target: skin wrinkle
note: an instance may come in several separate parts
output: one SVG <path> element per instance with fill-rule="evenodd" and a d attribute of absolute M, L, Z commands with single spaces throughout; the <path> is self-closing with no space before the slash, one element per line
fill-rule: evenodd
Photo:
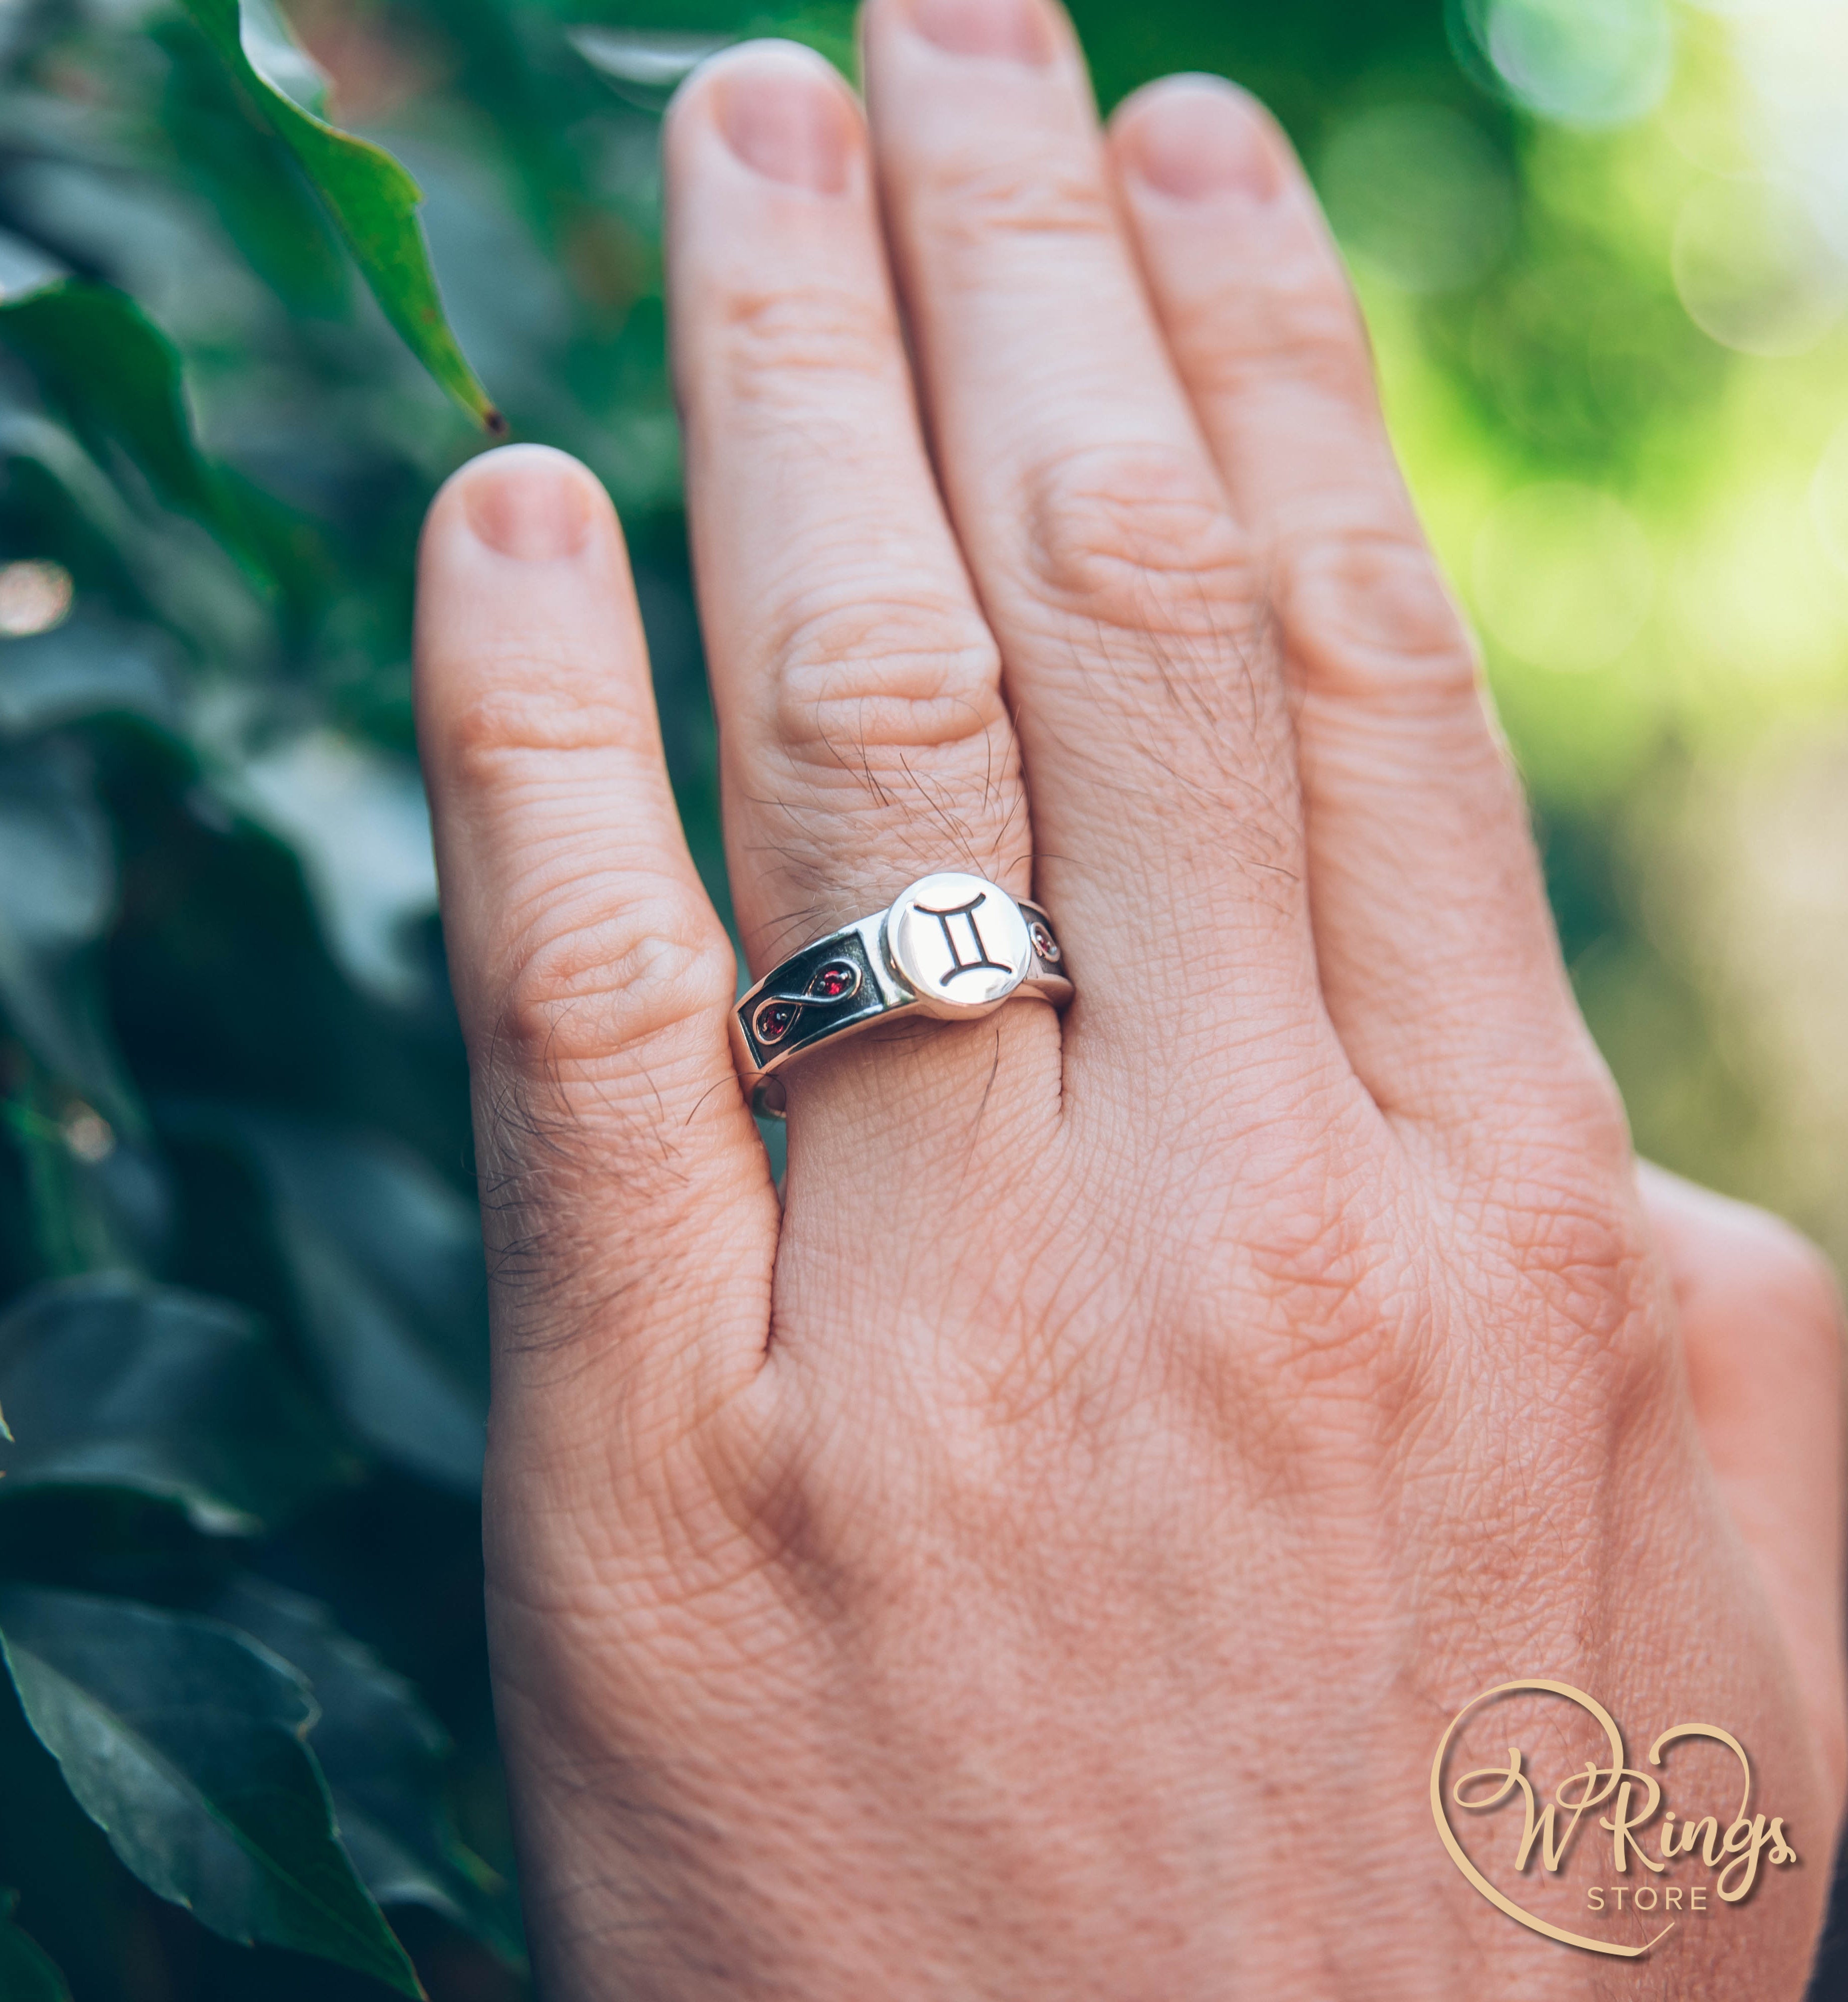
<path fill-rule="evenodd" d="M 779 696 L 788 681 L 823 678 L 829 670 L 852 668 L 849 689 L 857 694 L 869 680 L 899 679 L 922 664 L 935 694 L 947 664 L 964 661 L 975 669 L 957 677 L 965 698 L 979 704 L 990 699 L 996 661 L 994 640 L 959 590 L 958 571 L 922 567 L 914 559 L 926 549 L 926 538 L 881 520 L 837 517 L 831 509 L 812 521 L 816 557 L 800 577 L 774 579 L 740 640 L 746 657 L 745 689 Z"/>
<path fill-rule="evenodd" d="M 492 1096 L 477 1095 L 480 1191 L 490 1294 L 518 1303 L 519 1331 L 511 1345 L 538 1354 L 576 1346 L 570 1323 L 585 1321 L 593 1327 L 614 1325 L 624 1298 L 650 1286 L 643 1231 L 621 1252 L 628 1268 L 599 1282 L 594 1277 L 609 1264 L 606 1246 L 567 1232 L 574 1211 L 553 1201 L 555 1189 L 593 1179 L 627 1191 L 631 1205 L 639 1198 L 671 1221 L 683 1207 L 694 1180 L 679 1163 L 669 1121 L 658 1120 L 638 1137 L 650 1143 L 655 1158 L 646 1177 L 629 1167 L 625 1148 L 598 1147 L 593 1163 L 580 1090 L 568 1090 L 549 1055 L 535 1075 L 547 1082 L 551 1110 L 542 1112 L 532 1093 L 535 1072 L 531 1063 L 487 1066 Z M 578 1358 L 581 1370 L 595 1362 L 594 1354 Z M 618 1129 L 629 1134 L 635 1122 L 625 1117 Z M 557 1332 L 539 1331 L 549 1321 Z"/>
<path fill-rule="evenodd" d="M 599 705 L 571 700 L 569 686 L 557 679 L 557 664 L 541 649 L 504 657 L 504 667 L 511 685 L 483 691 L 461 708 L 448 724 L 448 755 L 458 790 L 480 800 L 500 803 L 508 776 L 507 767 L 527 762 L 531 753 L 544 754 L 543 783 L 558 783 L 553 761 L 560 751 L 589 752 L 599 762 L 608 761 L 612 740 L 627 737 L 630 720 L 623 705 L 612 701 Z"/>
<path fill-rule="evenodd" d="M 1037 255 L 1061 262 L 1086 248 L 1110 249 L 1116 241 L 1115 212 L 1090 162 L 1055 164 L 1050 173 L 1044 158 L 995 161 L 976 151 L 965 156 L 936 155 L 915 190 L 921 228 L 929 232 L 946 260 L 948 291 L 978 291 L 998 240 L 1011 255 Z M 970 273 L 958 272 L 958 256 L 967 259 Z"/>
<path fill-rule="evenodd" d="M 765 970 L 779 959 L 866 912 L 866 905 L 883 901 L 880 891 L 856 897 L 844 894 L 833 856 L 838 853 L 840 827 L 821 812 L 764 801 L 765 807 L 786 814 L 804 830 L 800 838 L 778 842 L 758 841 L 750 852 L 759 860 L 765 886 L 776 883 L 800 899 L 790 910 L 767 916 L 754 930 L 762 939 L 751 954 L 754 968 Z M 895 894 L 907 879 L 933 868 L 956 866 L 1002 882 L 1024 873 L 1018 862 L 1009 860 L 1000 838 L 978 846 L 974 828 L 945 821 L 947 845 L 941 834 L 934 844 L 914 835 L 909 860 L 901 856 L 880 871 L 884 898 Z M 930 795 L 919 790 L 920 820 L 932 818 Z"/>
<path fill-rule="evenodd" d="M 1236 218 L 1222 210 L 1215 221 L 1223 234 L 1215 254 L 1191 255 L 1201 211 L 1179 219 L 1168 204 L 1154 210 L 1139 241 L 1143 268 L 1152 274 L 1171 340 L 1201 403 L 1241 399 L 1260 378 L 1280 418 L 1299 417 L 1295 404 L 1323 402 L 1349 407 L 1371 405 L 1376 377 L 1364 319 L 1281 134 L 1273 142 L 1285 161 L 1289 194 L 1261 214 L 1243 206 Z M 1254 287 L 1222 245 L 1242 236 L 1263 259 L 1267 282 Z"/>
<path fill-rule="evenodd" d="M 1016 784 L 999 787 L 985 776 L 971 807 L 959 811 L 954 803 L 955 792 L 969 790 L 964 759 L 941 759 L 933 755 L 935 747 L 922 746 L 922 753 L 945 766 L 944 778 L 920 771 L 912 760 L 916 753 L 898 752 L 884 776 L 874 770 L 869 752 L 856 758 L 836 745 L 828 769 L 832 776 L 854 782 L 883 823 L 888 819 L 908 846 L 922 847 L 929 822 L 948 833 L 957 852 L 992 873 L 1005 866 L 1000 859 L 1010 845 L 1018 848 L 1024 839 L 1024 797 Z M 818 790 L 813 800 L 754 793 L 749 801 L 768 820 L 783 820 L 805 829 L 807 846 L 822 852 L 839 847 L 839 834 L 831 817 L 842 811 L 839 793 L 823 797 Z M 801 850 L 763 841 L 757 844 L 758 852 L 778 854 L 785 863 L 793 867 Z M 999 793 L 1006 797 L 1006 811 L 996 821 Z M 894 788 L 894 776 L 905 782 Z"/>
<path fill-rule="evenodd" d="M 1027 585 L 1042 607 L 1074 615 L 1088 627 L 1115 631 L 1132 639 L 1124 661 L 1138 661 L 1145 640 L 1219 642 L 1228 623 L 1254 602 L 1249 551 L 1238 536 L 1219 494 L 1203 483 L 1189 453 L 1174 448 L 1093 444 L 1034 464 L 1023 479 Z M 1191 601 L 1205 616 L 1190 622 L 1184 614 Z"/>
<path fill-rule="evenodd" d="M 783 651 L 784 697 L 778 704 L 778 748 L 794 758 L 818 749 L 829 764 L 846 765 L 839 746 L 846 741 L 856 746 L 855 764 L 870 772 L 873 751 L 891 748 L 900 753 L 937 750 L 978 739 L 991 755 L 994 738 L 1006 722 L 998 690 L 999 670 L 985 661 L 979 674 L 964 677 L 967 690 L 938 688 L 912 694 L 865 684 L 870 660 L 887 668 L 894 664 L 892 649 L 875 646 L 857 631 L 839 656 L 841 664 L 853 661 L 858 682 L 821 695 L 801 696 L 789 683 L 800 670 L 792 666 L 793 647 Z"/>
<path fill-rule="evenodd" d="M 716 339 L 718 363 L 699 392 L 730 422 L 750 423 L 752 410 L 761 403 L 770 420 L 764 434 L 782 441 L 795 403 L 800 401 L 804 422 L 822 427 L 810 436 L 853 443 L 853 431 L 839 417 L 842 383 L 858 376 L 868 384 L 897 386 L 894 349 L 897 326 L 887 301 L 871 298 L 856 285 L 840 284 L 745 291 L 712 286 L 696 308 Z"/>
<path fill-rule="evenodd" d="M 1285 649 L 1298 677 L 1345 703 L 1416 707 L 1425 722 L 1456 706 L 1474 713 L 1480 704 L 1480 660 L 1419 542 L 1401 527 L 1381 525 L 1311 538 L 1303 533 L 1282 544 L 1278 556 L 1285 604 Z M 1409 579 L 1417 579 L 1407 601 L 1393 606 L 1390 642 L 1369 645 L 1364 636 L 1379 616 L 1378 601 Z"/>
<path fill-rule="evenodd" d="M 1279 878 L 1291 891 L 1299 891 L 1302 879 L 1299 840 L 1291 833 L 1295 800 L 1295 773 L 1251 772 L 1235 757 L 1234 745 L 1250 751 L 1266 734 L 1256 713 L 1257 678 L 1245 649 L 1233 638 L 1224 649 L 1240 664 L 1237 678 L 1252 691 L 1252 710 L 1244 735 L 1224 732 L 1207 692 L 1224 686 L 1223 667 L 1181 676 L 1171 671 L 1191 650 L 1200 658 L 1212 659 L 1218 649 L 1192 649 L 1152 633 L 1145 657 L 1172 708 L 1184 717 L 1189 704 L 1185 691 L 1194 690 L 1199 713 L 1192 719 L 1188 746 L 1211 752 L 1211 776 L 1204 779 L 1184 769 L 1171 749 L 1171 737 L 1152 727 L 1137 748 L 1177 789 L 1191 796 L 1206 825 L 1231 824 L 1243 839 L 1243 866 Z M 1107 664 L 1111 659 L 1106 631 L 1100 626 L 1095 633 L 1096 658 Z M 1123 790 L 1133 796 L 1139 789 L 1120 780 Z M 1293 909 L 1293 896 L 1281 908 Z"/>
<path fill-rule="evenodd" d="M 518 940 L 514 967 L 504 981 L 494 1017 L 493 1045 L 518 1065 L 526 1052 L 544 1052 L 545 1064 L 594 1069 L 598 1056 L 614 1046 L 647 1052 L 660 1045 L 704 1045 L 714 1010 L 729 1003 L 734 986 L 733 954 L 723 935 L 685 940 L 671 936 L 670 925 L 678 912 L 678 899 L 588 923 L 534 925 L 534 934 Z M 556 918 L 556 899 L 544 916 Z"/>
<path fill-rule="evenodd" d="M 1258 720 L 1264 672 L 1232 624 L 1215 625 L 1214 609 L 1204 584 L 1197 580 L 1206 644 L 1195 646 L 1152 624 L 1140 647 L 1124 659 L 1114 650 L 1108 628 L 1093 623 L 1088 648 L 1068 635 L 1065 651 L 1070 670 L 1086 691 L 1089 706 L 1121 719 L 1110 738 L 1111 762 L 1098 764 L 1097 748 L 1063 736 L 1051 738 L 1065 766 L 1086 769 L 1093 783 L 1138 803 L 1145 792 L 1122 769 L 1121 752 L 1131 747 L 1168 781 L 1197 797 L 1201 821 L 1222 842 L 1235 829 L 1239 863 L 1261 876 L 1275 876 L 1288 891 L 1300 891 L 1299 842 L 1288 833 L 1296 793 L 1294 773 L 1262 776 L 1241 766 L 1226 750 L 1212 759 L 1213 777 L 1200 780 L 1181 766 L 1148 722 L 1144 708 L 1124 700 L 1124 690 L 1137 684 L 1136 664 L 1151 667 L 1176 711 L 1185 714 L 1187 697 L 1198 705 L 1198 728 L 1189 734 L 1189 748 L 1216 750 L 1224 739 L 1216 699 L 1227 688 L 1222 664 L 1228 657 L 1239 663 L 1235 683 L 1246 690 L 1250 710 L 1245 748 L 1264 741 Z M 1188 657 L 1189 672 L 1173 674 L 1170 665 Z M 1261 630 L 1268 615 L 1260 612 L 1250 622 Z M 1277 908 L 1286 915 L 1294 900 L 1286 897 Z M 1034 734 L 1046 734 L 1048 727 L 1037 718 Z"/>

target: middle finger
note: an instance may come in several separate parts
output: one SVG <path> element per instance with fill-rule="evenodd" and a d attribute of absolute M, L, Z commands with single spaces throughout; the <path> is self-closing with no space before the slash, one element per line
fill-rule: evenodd
<path fill-rule="evenodd" d="M 1305 902 L 1296 769 L 1282 685 L 1266 639 L 1255 563 L 1165 349 L 1118 223 L 1081 55 L 1064 17 L 1044 0 L 870 0 L 863 24 L 869 107 L 890 232 L 948 506 L 999 644 L 1028 776 L 1041 892 L 1062 923 L 1085 982 L 1069 1055 L 1096 1029 L 1115 1048 L 1145 1041 L 1149 1002 L 1171 998 L 1179 970 L 1219 1004 L 1192 1013 L 1212 1062 L 1224 1061 L 1223 1008 L 1236 1010 L 1246 1033 L 1278 1028 L 1310 1052 L 1323 1040 L 1299 1031 L 1322 1020 Z M 1174 1069 L 1176 1013 L 1163 1006 L 1163 1068 Z"/>

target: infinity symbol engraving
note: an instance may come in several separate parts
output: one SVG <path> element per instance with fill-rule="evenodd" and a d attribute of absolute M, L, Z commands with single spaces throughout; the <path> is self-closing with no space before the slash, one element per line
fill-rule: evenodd
<path fill-rule="evenodd" d="M 805 1010 L 819 1005 L 828 1006 L 853 998 L 859 990 L 863 978 L 859 969 L 851 960 L 839 959 L 824 963 L 801 992 L 772 992 L 762 997 L 752 1015 L 752 1032 L 760 1045 L 772 1045 L 784 1041 L 794 1029 Z"/>

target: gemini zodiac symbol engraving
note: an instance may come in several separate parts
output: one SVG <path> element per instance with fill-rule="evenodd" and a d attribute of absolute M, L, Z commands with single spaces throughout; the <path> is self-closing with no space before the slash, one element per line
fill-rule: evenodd
<path fill-rule="evenodd" d="M 942 928 L 945 944 L 950 956 L 950 967 L 940 975 L 940 984 L 946 987 L 964 973 L 988 969 L 1009 975 L 1015 970 L 1010 964 L 990 957 L 974 914 L 989 900 L 985 891 L 963 904 L 945 909 L 919 905 L 914 907 L 918 915 L 936 919 Z M 964 919 L 976 957 L 964 958 L 952 922 L 957 918 Z"/>
<path fill-rule="evenodd" d="M 753 1013 L 751 1027 L 759 1045 L 769 1046 L 783 1042 L 795 1028 L 804 1012 L 817 1006 L 832 1006 L 856 995 L 861 985 L 861 971 L 850 960 L 830 960 L 818 969 L 800 992 L 772 992 L 762 996 Z"/>
<path fill-rule="evenodd" d="M 928 1012 L 957 1017 L 985 1013 L 1017 989 L 1027 974 L 1034 954 L 1026 919 L 1019 905 L 1005 891 L 980 877 L 960 872 L 940 872 L 912 884 L 893 902 L 884 923 L 884 947 L 894 971 Z"/>

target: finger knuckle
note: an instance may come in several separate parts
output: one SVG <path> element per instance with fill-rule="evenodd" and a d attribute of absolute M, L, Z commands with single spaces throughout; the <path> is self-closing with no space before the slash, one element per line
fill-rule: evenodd
<path fill-rule="evenodd" d="M 1224 633 L 1229 609 L 1248 609 L 1257 597 L 1251 553 L 1218 487 L 1191 454 L 1179 448 L 1151 445 L 1095 448 L 1060 456 L 1037 470 L 1027 496 L 1030 557 L 1036 583 L 1050 604 L 1090 626 L 1177 640 L 1216 644 Z"/>
<path fill-rule="evenodd" d="M 1023 861 L 1027 841 L 1025 796 L 1013 725 L 1001 692 L 999 654 L 992 636 L 972 607 L 926 589 L 905 599 L 873 580 L 835 575 L 811 579 L 773 616 L 765 630 L 764 671 L 752 678 L 769 706 L 758 725 L 739 737 L 762 841 L 757 865 L 807 923 L 826 929 L 857 869 L 846 859 L 856 853 L 880 872 L 901 860 L 919 874 L 950 853 L 978 874 L 1004 878 Z"/>
<path fill-rule="evenodd" d="M 1006 725 L 997 649 L 986 628 L 971 609 L 926 594 L 905 600 L 881 595 L 869 580 L 865 586 L 811 586 L 795 597 L 770 628 L 770 647 L 779 663 L 775 677 L 776 740 L 797 759 L 838 769 L 863 768 L 868 759 L 896 752 L 953 747 Z"/>
<path fill-rule="evenodd" d="M 447 766 L 455 782 L 472 793 L 493 797 L 526 774 L 553 766 L 559 759 L 581 752 L 595 752 L 624 741 L 631 732 L 631 720 L 608 702 L 599 702 L 560 661 L 542 654 L 496 655 L 494 685 L 472 696 L 448 719 L 444 732 Z"/>
<path fill-rule="evenodd" d="M 997 159 L 990 145 L 980 152 L 947 154 L 934 163 L 923 183 L 922 204 L 926 224 L 933 238 L 954 256 L 960 249 L 991 253 L 996 239 L 1041 241 L 1061 251 L 1074 239 L 1105 242 L 1114 236 L 1117 220 L 1101 177 L 1087 167 L 1062 162 L 1051 164 L 1039 152 Z"/>
<path fill-rule="evenodd" d="M 1606 1397 L 1620 1404 L 1661 1388 L 1669 1380 L 1673 1352 L 1668 1319 L 1661 1310 L 1661 1278 L 1639 1211 L 1618 1177 L 1585 1174 L 1581 1163 L 1538 1156 L 1499 1194 L 1501 1218 L 1524 1296 L 1533 1304 L 1530 1317 L 1515 1310 L 1515 1331 L 1539 1366 L 1562 1368 L 1576 1383 L 1588 1374 L 1599 1383 Z M 1522 1320 L 1530 1320 L 1531 1334 L 1522 1334 Z"/>
<path fill-rule="evenodd" d="M 1300 243 L 1254 284 L 1247 268 L 1203 288 L 1184 311 L 1180 338 L 1198 393 L 1212 400 L 1240 401 L 1283 381 L 1346 407 L 1370 406 L 1375 395 L 1372 357 L 1352 292 L 1321 244 L 1313 240 Z"/>
<path fill-rule="evenodd" d="M 1409 524 L 1341 528 L 1301 535 L 1278 549 L 1278 590 L 1288 650 L 1306 686 L 1316 692 L 1400 713 L 1407 710 L 1449 712 L 1463 705 L 1474 713 L 1479 704 L 1479 664 L 1476 648 L 1421 539 Z"/>
<path fill-rule="evenodd" d="M 1263 1349 L 1261 1366 L 1267 1373 L 1282 1369 L 1298 1391 L 1359 1385 L 1376 1404 L 1385 1400 L 1387 1380 L 1418 1367 L 1428 1289 L 1404 1218 L 1353 1199 L 1355 1188 L 1371 1173 L 1372 1148 L 1365 1119 L 1352 1108 L 1330 1120 L 1325 1106 L 1315 1114 L 1293 1111 L 1264 1138 L 1248 1142 L 1247 1172 L 1260 1196 L 1244 1195 L 1236 1228 L 1233 1269 L 1213 1292 L 1257 1303 L 1257 1324 L 1278 1332 L 1281 1345 Z M 1229 1348 L 1242 1355 L 1251 1346 L 1248 1330 Z"/>
<path fill-rule="evenodd" d="M 847 286 L 818 282 L 806 286 L 744 288 L 727 293 L 711 323 L 715 328 L 720 366 L 713 375 L 732 420 L 759 404 L 778 406 L 811 392 L 832 404 L 837 401 L 843 381 L 878 381 L 891 375 L 897 361 L 897 336 L 891 309 L 884 298 Z"/>
<path fill-rule="evenodd" d="M 568 1082 L 590 1072 L 598 1079 L 600 1104 L 617 1106 L 623 1076 L 643 1083 L 653 1105 L 666 1076 L 682 1070 L 703 1078 L 710 1065 L 710 1027 L 728 1006 L 735 990 L 735 960 L 722 931 L 688 909 L 689 901 L 678 885 L 643 891 L 588 883 L 564 909 L 550 908 L 519 942 L 503 985 L 492 1028 L 493 1059 L 525 1075 L 544 1075 Z"/>

